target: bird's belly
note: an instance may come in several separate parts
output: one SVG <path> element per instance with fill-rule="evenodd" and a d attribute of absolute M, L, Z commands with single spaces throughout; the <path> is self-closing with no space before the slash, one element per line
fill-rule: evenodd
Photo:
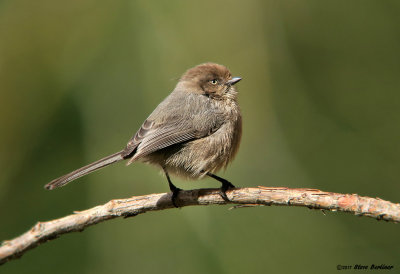
<path fill-rule="evenodd" d="M 222 128 L 211 135 L 206 137 L 194 140 L 181 144 L 177 144 L 152 153 L 143 158 L 142 161 L 159 165 L 164 168 L 171 174 L 188 179 L 198 179 L 202 177 L 208 172 L 216 172 L 220 169 L 227 166 L 228 164 L 233 158 L 238 148 L 240 140 L 240 130 L 231 125 L 226 125 L 226 127 Z M 233 131 L 237 131 L 237 134 L 229 134 Z"/>

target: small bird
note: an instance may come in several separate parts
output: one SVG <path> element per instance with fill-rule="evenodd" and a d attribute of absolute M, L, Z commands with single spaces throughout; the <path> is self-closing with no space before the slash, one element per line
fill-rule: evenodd
<path fill-rule="evenodd" d="M 237 91 L 234 85 L 240 81 L 241 77 L 232 77 L 231 73 L 225 66 L 213 63 L 204 63 L 186 71 L 180 79 L 172 93 L 162 101 L 144 122 L 140 128 L 127 144 L 124 149 L 88 165 L 71 172 L 46 184 L 45 188 L 50 190 L 63 186 L 76 179 L 111 164 L 124 160 L 128 160 L 127 165 L 137 161 L 153 164 L 161 168 L 165 173 L 172 195 L 171 199 L 174 206 L 177 207 L 176 199 L 180 190 L 172 182 L 169 175 L 171 174 L 188 179 L 199 179 L 209 176 L 221 182 L 221 196 L 227 201 L 226 191 L 235 186 L 228 181 L 214 174 L 222 168 L 226 168 L 237 152 L 240 144 L 242 129 L 242 118 L 237 99 Z"/>

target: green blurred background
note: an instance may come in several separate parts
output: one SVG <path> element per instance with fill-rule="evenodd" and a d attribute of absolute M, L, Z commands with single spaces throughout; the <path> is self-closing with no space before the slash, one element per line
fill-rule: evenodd
<path fill-rule="evenodd" d="M 207 61 L 225 64 L 236 75 L 245 79 L 238 85 L 244 121 L 244 134 L 237 158 L 226 172 L 220 174 L 238 186 L 279 186 L 317 188 L 328 191 L 357 194 L 398 202 L 400 189 L 400 2 L 396 1 L 207 1 L 125 1 L 83 0 L 66 2 L 45 0 L 2 0 L 0 4 L 0 240 L 10 239 L 26 231 L 37 221 L 45 221 L 104 203 L 111 199 L 168 191 L 166 181 L 155 168 L 139 163 L 126 168 L 123 163 L 100 171 L 55 191 L 45 191 L 42 186 L 52 179 L 101 157 L 120 150 L 154 108 L 173 88 L 181 74 L 188 68 Z M 265 207 L 228 210 L 229 205 L 185 208 L 145 214 L 136 218 L 114 220 L 94 226 L 81 233 L 68 234 L 28 252 L 19 260 L 10 262 L 0 268 L 1 273 L 287 273 L 337 273 L 336 265 L 373 264 L 390 264 L 399 269 L 399 225 L 339 213 L 326 213 L 291 207 Z M 185 189 L 219 186 L 212 180 L 186 182 L 175 179 L 177 185 Z"/>

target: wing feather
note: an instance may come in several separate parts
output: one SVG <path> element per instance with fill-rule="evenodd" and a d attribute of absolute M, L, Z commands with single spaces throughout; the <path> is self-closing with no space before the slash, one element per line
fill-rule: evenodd
<path fill-rule="evenodd" d="M 137 159 L 156 151 L 176 144 L 185 142 L 194 139 L 206 136 L 209 132 L 202 132 L 193 128 L 186 123 L 172 122 L 165 124 L 158 125 L 147 120 L 128 143 L 122 154 L 124 158 L 132 157 L 128 164 Z"/>
<path fill-rule="evenodd" d="M 186 142 L 195 139 L 206 137 L 216 131 L 223 123 L 223 113 L 219 111 L 212 105 L 210 100 L 203 96 L 181 92 L 173 91 L 169 96 L 174 96 L 174 99 L 167 99 L 162 102 L 145 121 L 140 128 L 128 143 L 122 154 L 125 159 L 130 158 L 128 164 L 151 153 L 176 144 Z M 165 109 L 182 109 L 178 112 L 165 111 Z M 210 111 L 214 115 L 204 115 L 205 111 Z M 205 123 L 204 117 L 209 117 Z"/>

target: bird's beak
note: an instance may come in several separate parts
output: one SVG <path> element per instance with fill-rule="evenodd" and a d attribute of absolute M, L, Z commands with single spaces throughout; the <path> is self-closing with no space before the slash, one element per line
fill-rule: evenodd
<path fill-rule="evenodd" d="M 233 78 L 232 79 L 227 81 L 226 84 L 226 85 L 230 86 L 234 85 L 240 81 L 241 80 L 243 79 L 239 77 L 235 77 Z"/>

